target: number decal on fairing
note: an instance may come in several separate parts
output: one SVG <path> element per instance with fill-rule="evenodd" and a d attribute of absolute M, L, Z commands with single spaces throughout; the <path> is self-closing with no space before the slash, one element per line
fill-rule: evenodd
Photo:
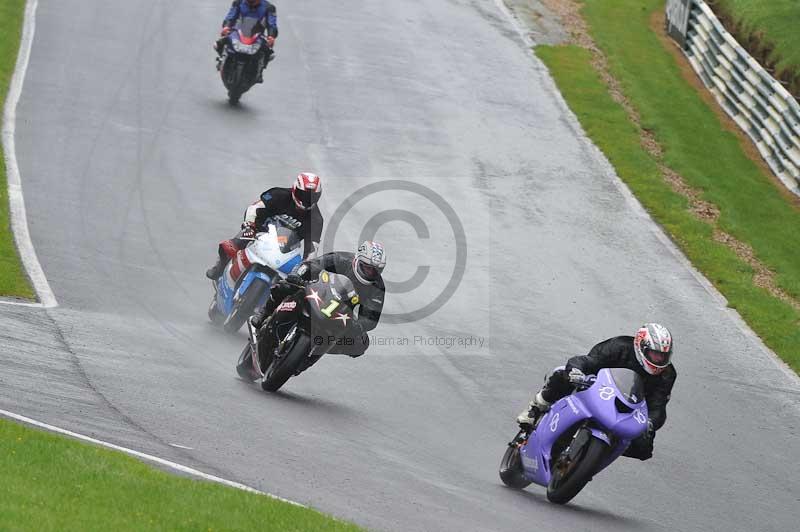
<path fill-rule="evenodd" d="M 331 317 L 334 310 L 338 307 L 340 303 L 336 300 L 332 300 L 328 306 L 324 308 L 321 308 L 320 311 L 325 315 L 330 318 Z"/>
<path fill-rule="evenodd" d="M 551 420 L 549 427 L 550 427 L 551 432 L 555 432 L 557 430 L 560 417 L 560 413 L 555 413 Z"/>
<path fill-rule="evenodd" d="M 636 421 L 640 424 L 646 424 L 647 420 L 646 416 L 644 414 L 641 409 L 636 409 L 633 416 Z"/>
<path fill-rule="evenodd" d="M 599 393 L 600 398 L 607 401 L 612 399 L 615 395 L 615 393 L 614 389 L 608 386 L 603 386 L 605 387 L 600 388 Z"/>

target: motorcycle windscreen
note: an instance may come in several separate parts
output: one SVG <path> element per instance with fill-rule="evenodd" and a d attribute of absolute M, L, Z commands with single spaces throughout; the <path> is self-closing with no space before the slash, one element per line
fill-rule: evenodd
<path fill-rule="evenodd" d="M 261 19 L 254 17 L 241 17 L 238 21 L 236 27 L 241 33 L 244 38 L 251 38 L 263 33 L 265 28 L 261 23 Z"/>
<path fill-rule="evenodd" d="M 627 401 L 634 404 L 641 402 L 645 398 L 644 389 L 644 379 L 634 371 L 624 368 L 609 368 L 609 371 L 618 389 Z"/>
<path fill-rule="evenodd" d="M 281 252 L 285 254 L 288 253 L 299 246 L 301 240 L 297 232 L 284 226 L 277 226 L 277 240 Z"/>

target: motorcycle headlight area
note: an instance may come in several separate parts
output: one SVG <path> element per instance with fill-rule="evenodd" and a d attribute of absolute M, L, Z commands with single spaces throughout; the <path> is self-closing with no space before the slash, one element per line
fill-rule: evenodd
<path fill-rule="evenodd" d="M 251 45 L 247 45 L 237 40 L 233 40 L 232 43 L 233 47 L 236 52 L 251 55 L 255 54 L 258 50 L 261 44 L 257 42 Z"/>

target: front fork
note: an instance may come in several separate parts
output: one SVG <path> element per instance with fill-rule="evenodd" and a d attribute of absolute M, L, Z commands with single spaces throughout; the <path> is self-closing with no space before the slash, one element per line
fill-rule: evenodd
<path fill-rule="evenodd" d="M 261 369 L 259 360 L 258 349 L 259 345 L 258 332 L 251 323 L 249 318 L 246 322 L 247 324 L 249 336 L 248 341 L 250 346 L 251 356 L 251 360 L 253 368 L 257 373 L 258 375 L 263 376 L 263 372 Z"/>

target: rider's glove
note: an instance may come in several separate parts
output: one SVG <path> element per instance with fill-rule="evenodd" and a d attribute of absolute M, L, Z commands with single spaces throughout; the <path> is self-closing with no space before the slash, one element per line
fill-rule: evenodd
<path fill-rule="evenodd" d="M 242 231 L 241 238 L 250 239 L 255 237 L 255 222 L 243 222 L 241 226 Z"/>
<path fill-rule="evenodd" d="M 227 26 L 224 26 L 221 30 L 220 34 L 222 38 L 223 37 L 226 37 L 232 30 L 232 28 Z"/>
<path fill-rule="evenodd" d="M 267 44 L 270 48 L 274 47 L 275 39 L 275 37 L 271 36 L 267 36 L 266 38 L 266 42 Z"/>
<path fill-rule="evenodd" d="M 647 425 L 647 430 L 645 434 L 648 439 L 652 439 L 654 435 L 655 430 L 654 429 L 654 425 L 652 420 L 648 418 Z"/>
<path fill-rule="evenodd" d="M 285 281 L 290 284 L 295 285 L 305 285 L 305 280 L 299 275 L 295 273 L 291 273 L 286 276 Z"/>
<path fill-rule="evenodd" d="M 580 385 L 585 383 L 586 376 L 583 371 L 577 368 L 572 368 L 569 373 L 567 377 L 570 383 L 574 385 Z"/>

